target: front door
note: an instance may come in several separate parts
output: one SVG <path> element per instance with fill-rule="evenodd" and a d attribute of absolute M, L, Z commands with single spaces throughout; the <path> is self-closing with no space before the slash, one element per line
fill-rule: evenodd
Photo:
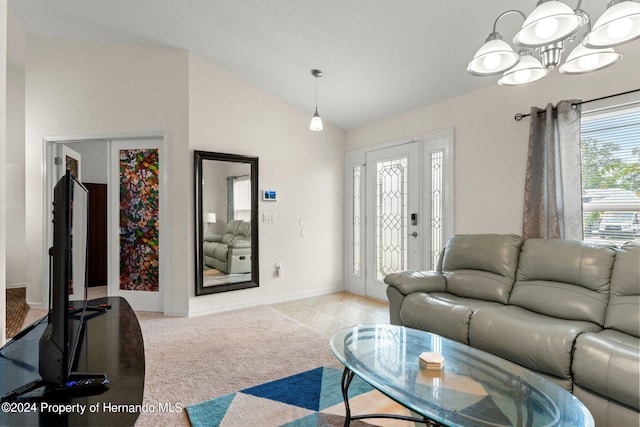
<path fill-rule="evenodd" d="M 365 290 L 367 296 L 386 300 L 386 286 L 382 281 L 387 274 L 400 271 L 420 268 L 421 257 L 420 208 L 420 144 L 416 141 L 366 153 L 366 209 L 365 242 L 366 271 Z"/>

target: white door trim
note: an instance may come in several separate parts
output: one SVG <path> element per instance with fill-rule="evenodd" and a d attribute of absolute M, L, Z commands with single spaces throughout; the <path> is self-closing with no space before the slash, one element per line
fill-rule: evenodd
<path fill-rule="evenodd" d="M 164 190 L 160 202 L 160 208 L 163 218 L 160 224 L 160 233 L 164 243 L 160 247 L 160 286 L 163 290 L 162 302 L 163 312 L 166 312 L 169 306 L 167 299 L 171 294 L 169 277 L 170 271 L 168 248 L 170 247 L 168 197 L 169 199 L 168 172 L 166 154 L 169 143 L 167 131 L 151 129 L 142 131 L 124 131 L 97 133 L 86 133 L 46 136 L 42 140 L 42 186 L 45 202 L 43 207 L 42 224 L 44 232 L 43 246 L 42 250 L 43 260 L 41 276 L 42 280 L 42 308 L 47 308 L 49 304 L 49 265 L 48 252 L 52 242 L 52 230 L 50 226 L 52 219 L 52 196 L 49 183 L 54 179 L 55 169 L 52 152 L 55 152 L 56 144 L 76 142 L 107 142 L 124 140 L 156 138 L 160 140 L 161 157 L 162 165 L 160 172 L 160 184 Z M 109 170 L 107 180 L 110 179 Z M 108 266 L 112 261 L 108 259 Z M 110 246 L 107 250 L 111 253 Z"/>
<path fill-rule="evenodd" d="M 366 153 L 392 147 L 414 141 L 420 141 L 421 147 L 421 171 L 425 168 L 430 157 L 430 153 L 436 150 L 441 150 L 445 153 L 444 164 L 444 210 L 443 237 L 445 241 L 454 234 L 454 128 L 446 128 L 425 135 L 394 141 L 350 151 L 345 153 L 344 170 L 344 278 L 345 290 L 360 295 L 366 295 L 365 274 L 355 275 L 353 269 L 354 254 L 353 239 L 354 232 L 353 217 L 353 200 L 354 195 L 353 182 L 353 168 L 359 165 L 363 177 L 360 192 L 363 199 L 360 204 L 361 208 L 361 217 L 364 217 L 365 195 L 364 182 Z M 430 199 L 423 197 L 420 222 L 422 235 L 426 235 L 430 226 L 425 213 L 430 212 Z M 426 268 L 427 256 L 431 249 L 429 239 L 422 239 L 422 259 L 423 263 L 422 268 Z M 428 189 L 430 185 L 430 178 L 427 173 L 421 173 L 421 189 Z M 367 243 L 363 241 L 360 250 L 360 259 L 365 263 L 364 247 Z M 365 230 L 364 220 L 360 222 L 360 235 L 364 240 Z M 367 267 L 363 265 L 362 271 Z"/>

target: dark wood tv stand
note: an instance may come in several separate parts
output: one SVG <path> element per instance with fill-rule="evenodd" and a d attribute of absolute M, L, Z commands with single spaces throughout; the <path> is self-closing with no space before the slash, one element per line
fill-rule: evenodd
<path fill-rule="evenodd" d="M 91 318 L 87 321 L 77 371 L 106 373 L 110 382 L 107 389 L 98 394 L 86 396 L 43 395 L 44 389 L 35 390 L 14 402 L 4 402 L 0 412 L 0 425 L 23 426 L 45 426 L 91 426 L 95 425 L 126 426 L 133 425 L 138 417 L 143 398 L 145 367 L 143 338 L 136 315 L 126 300 L 119 297 L 107 297 L 88 301 L 89 305 L 111 304 L 111 308 L 103 314 Z M 38 372 L 38 343 L 46 324 L 46 320 L 17 341 L 3 349 L 0 359 L 0 396 L 24 385 L 40 378 Z"/>

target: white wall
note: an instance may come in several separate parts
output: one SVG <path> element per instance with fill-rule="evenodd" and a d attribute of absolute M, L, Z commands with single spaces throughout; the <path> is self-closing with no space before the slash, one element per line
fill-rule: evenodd
<path fill-rule="evenodd" d="M 7 65 L 7 76 L 6 97 L 7 101 L 6 122 L 6 173 L 6 240 L 11 243 L 6 247 L 6 280 L 7 286 L 23 286 L 26 282 L 26 274 L 27 264 L 25 238 L 25 189 L 24 182 L 25 164 L 24 141 L 25 137 L 24 90 L 24 70 L 15 66 Z"/>
<path fill-rule="evenodd" d="M 325 132 L 313 133 L 308 130 L 309 115 L 195 55 L 178 50 L 65 40 L 28 36 L 26 74 L 26 164 L 27 258 L 31 261 L 28 276 L 28 301 L 35 304 L 42 299 L 43 219 L 42 137 L 49 136 L 164 129 L 169 132 L 169 184 L 170 306 L 165 309 L 170 314 L 184 315 L 205 313 L 323 293 L 342 289 L 342 161 L 344 149 L 344 133 L 327 124 Z M 261 287 L 195 298 L 193 149 L 260 156 L 260 186 L 279 189 L 281 201 L 259 208 L 276 214 L 275 224 L 260 224 Z M 275 262 L 282 262 L 283 277 L 273 278 Z M 301 238 L 299 219 L 304 220 L 307 237 Z"/>
<path fill-rule="evenodd" d="M 189 226 L 184 207 L 191 202 L 192 177 L 184 171 L 189 169 L 187 103 L 187 55 L 185 51 L 104 43 L 93 43 L 46 38 L 28 35 L 27 41 L 26 86 L 26 205 L 28 229 L 26 233 L 27 257 L 29 261 L 27 299 L 30 304 L 41 303 L 44 290 L 42 282 L 43 272 L 43 136 L 155 130 L 166 130 L 168 134 L 169 213 L 168 218 L 171 223 L 167 242 L 171 264 L 168 281 L 176 285 L 170 287 L 168 313 L 188 313 L 187 264 L 192 264 L 188 256 Z"/>
<path fill-rule="evenodd" d="M 190 149 L 259 156 L 259 189 L 277 189 L 279 197 L 277 202 L 259 202 L 259 218 L 264 213 L 274 213 L 275 223 L 259 223 L 260 255 L 260 287 L 245 290 L 195 297 L 191 288 L 190 312 L 194 314 L 274 301 L 279 301 L 343 289 L 342 276 L 342 196 L 344 133 L 327 123 L 323 132 L 309 132 L 310 115 L 294 108 L 272 95 L 253 86 L 200 57 L 189 54 L 189 129 Z M 282 277 L 274 278 L 274 266 L 278 261 L 282 264 Z M 308 235 L 303 238 L 299 232 L 304 228 Z M 189 219 L 193 218 L 190 205 Z M 299 225 L 301 218 L 305 227 Z"/>
<path fill-rule="evenodd" d="M 543 107 L 550 102 L 554 104 L 563 99 L 590 99 L 640 88 L 640 41 L 618 48 L 625 56 L 623 61 L 612 67 L 592 74 L 576 76 L 564 76 L 555 71 L 546 79 L 521 87 L 501 87 L 496 84 L 474 92 L 431 105 L 348 132 L 346 144 L 347 151 L 408 137 L 426 134 L 433 131 L 451 127 L 455 128 L 455 210 L 454 233 L 477 233 L 488 232 L 520 234 L 529 126 L 528 118 L 516 123 L 514 118 L 515 113 L 528 113 L 531 106 Z M 635 95 L 640 99 L 640 93 Z"/>
<path fill-rule="evenodd" d="M 5 232 L 6 222 L 6 199 L 5 195 L 6 181 L 5 174 L 0 173 L 0 346 L 5 342 L 6 330 L 6 280 L 5 276 L 6 266 L 6 236 Z M 6 107 L 7 103 L 6 88 L 6 66 L 0 67 L 0 170 L 6 170 L 6 156 L 5 152 L 7 131 L 6 126 Z M 0 0 L 0 64 L 7 64 L 7 0 Z"/>

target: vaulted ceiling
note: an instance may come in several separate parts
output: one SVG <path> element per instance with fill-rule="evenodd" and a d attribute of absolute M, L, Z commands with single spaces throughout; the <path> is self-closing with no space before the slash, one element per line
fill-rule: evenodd
<path fill-rule="evenodd" d="M 318 108 L 323 119 L 344 130 L 348 130 L 495 83 L 496 79 L 473 77 L 466 72 L 466 65 L 491 31 L 495 19 L 502 12 L 518 6 L 526 15 L 536 7 L 536 0 L 519 1 L 499 0 L 478 1 L 460 0 L 433 1 L 414 0 L 107 0 L 9 0 L 9 6 L 27 33 L 44 36 L 158 46 L 183 49 L 207 58 L 227 70 L 296 106 L 312 115 L 315 105 L 315 81 L 309 70 L 319 67 L 325 74 L 318 81 Z M 500 21 L 499 30 L 509 42 L 521 22 L 516 14 Z M 586 1 L 582 8 L 595 20 L 605 8 L 607 1 Z"/>

